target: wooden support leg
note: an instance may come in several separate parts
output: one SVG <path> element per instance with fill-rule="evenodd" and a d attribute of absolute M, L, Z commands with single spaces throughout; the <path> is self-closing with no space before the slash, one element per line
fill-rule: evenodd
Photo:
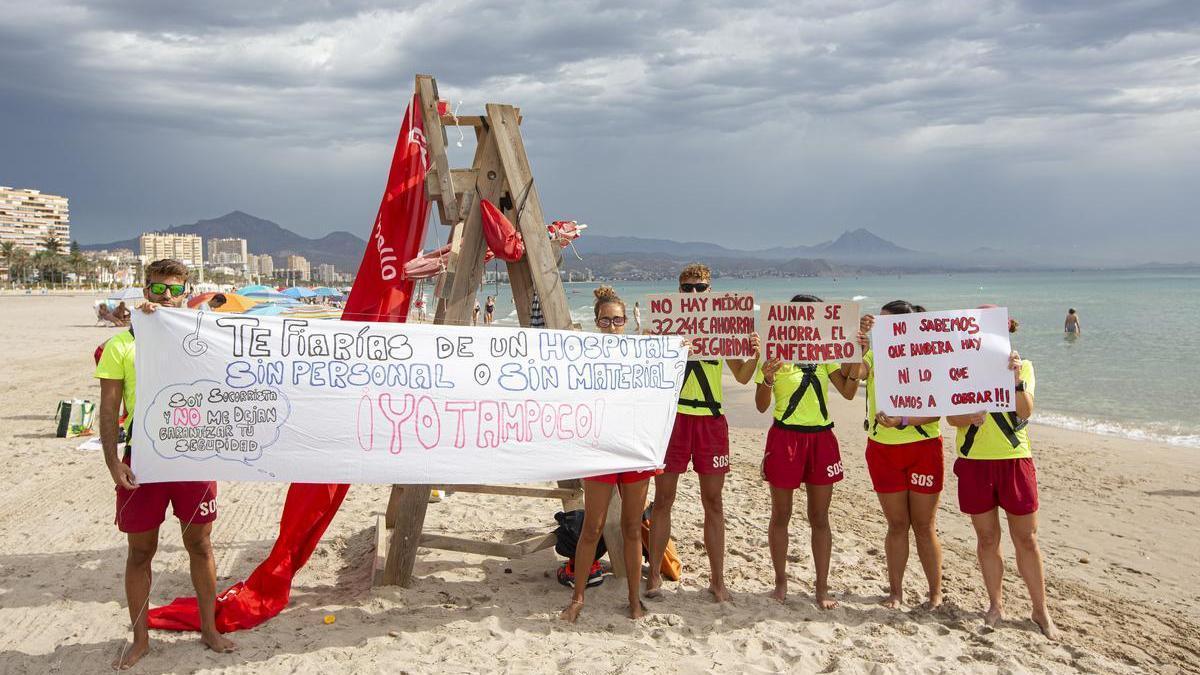
<path fill-rule="evenodd" d="M 430 492 L 429 485 L 406 485 L 397 487 L 401 491 L 398 501 L 396 522 L 388 549 L 382 583 L 386 585 L 398 585 L 406 587 L 410 585 Z"/>
<path fill-rule="evenodd" d="M 626 573 L 624 559 L 624 542 L 621 527 L 621 521 L 622 501 L 619 489 L 614 485 L 612 497 L 609 503 L 603 535 L 613 573 L 616 578 L 626 578 Z"/>
<path fill-rule="evenodd" d="M 387 507 L 385 514 L 385 522 L 387 529 L 394 529 L 398 518 L 400 505 L 401 496 L 405 486 L 397 484 L 392 486 Z"/>

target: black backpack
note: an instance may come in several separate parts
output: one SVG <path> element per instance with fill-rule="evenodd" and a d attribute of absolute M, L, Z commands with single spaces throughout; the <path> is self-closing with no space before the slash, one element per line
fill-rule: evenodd
<path fill-rule="evenodd" d="M 577 545 L 584 520 L 584 511 L 580 509 L 565 513 L 560 511 L 555 514 L 555 519 L 559 524 L 555 532 L 556 536 L 555 550 L 560 555 L 571 560 L 575 558 Z M 598 541 L 594 559 L 598 560 L 607 553 L 607 548 L 602 536 Z"/>

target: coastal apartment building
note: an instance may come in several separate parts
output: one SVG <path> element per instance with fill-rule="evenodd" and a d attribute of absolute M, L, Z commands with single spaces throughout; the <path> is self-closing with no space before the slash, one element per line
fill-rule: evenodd
<path fill-rule="evenodd" d="M 245 266 L 248 262 L 247 243 L 244 238 L 216 238 L 207 240 L 208 263 L 215 265 L 227 265 L 233 267 Z"/>
<path fill-rule="evenodd" d="M 314 279 L 319 282 L 330 284 L 338 281 L 338 276 L 334 265 L 325 263 L 318 265 Z"/>
<path fill-rule="evenodd" d="M 247 258 L 247 274 L 254 275 L 270 278 L 274 275 L 275 268 L 273 258 L 268 254 L 255 255 L 250 253 Z"/>
<path fill-rule="evenodd" d="M 202 239 L 199 235 L 182 234 L 144 233 L 139 236 L 139 255 L 147 262 L 167 258 L 179 260 L 194 269 L 198 270 L 202 269 L 204 260 L 203 256 Z"/>
<path fill-rule="evenodd" d="M 311 266 L 305 257 L 297 255 L 290 255 L 286 257 L 286 266 L 289 271 L 292 278 L 296 280 L 306 280 L 311 279 Z"/>
<path fill-rule="evenodd" d="M 70 237 L 68 199 L 62 196 L 47 194 L 34 189 L 16 189 L 0 185 L 0 243 L 13 243 L 31 253 L 45 249 L 43 243 L 48 237 L 54 237 L 61 243 L 60 253 L 68 253 Z"/>

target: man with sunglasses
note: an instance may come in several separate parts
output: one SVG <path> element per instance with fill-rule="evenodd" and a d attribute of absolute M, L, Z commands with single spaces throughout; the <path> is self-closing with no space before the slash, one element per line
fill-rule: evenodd
<path fill-rule="evenodd" d="M 121 458 L 118 451 L 118 421 L 122 402 L 128 414 L 125 425 L 127 439 L 134 423 L 132 414 L 135 408 L 135 335 L 132 328 L 116 334 L 105 344 L 94 375 L 101 381 L 100 434 L 106 463 L 116 487 L 116 525 L 127 535 L 128 545 L 125 573 L 125 588 L 133 634 L 133 643 L 123 649 L 113 664 L 114 669 L 129 669 L 149 651 L 147 616 L 151 583 L 151 564 L 157 548 L 159 527 L 164 521 L 168 504 L 181 524 L 183 543 L 189 555 L 192 581 L 199 601 L 202 641 L 209 649 L 224 653 L 234 650 L 234 644 L 219 633 L 215 623 L 216 577 L 210 535 L 217 508 L 215 482 L 202 481 L 138 484 L 130 467 L 131 447 L 128 440 Z M 178 260 L 157 260 L 146 267 L 144 297 L 148 302 L 138 307 L 143 313 L 153 313 L 159 306 L 179 308 L 186 297 L 188 268 Z"/>
<path fill-rule="evenodd" d="M 670 536 L 671 514 L 680 475 L 686 471 L 690 462 L 698 477 L 704 516 L 704 542 L 710 565 L 710 592 L 716 602 L 724 602 L 732 599 L 724 583 L 725 528 L 722 498 L 724 479 L 730 468 L 728 424 L 723 414 L 721 385 L 723 365 L 721 360 L 689 361 L 680 395 L 675 423 L 666 453 L 664 472 L 655 478 L 655 494 L 651 520 L 649 577 L 645 595 L 649 598 L 661 597 L 661 562 Z M 707 266 L 697 263 L 684 267 L 679 278 L 679 290 L 683 293 L 707 293 L 711 283 L 711 272 Z M 737 382 L 745 385 L 753 378 L 757 364 L 757 358 L 746 360 L 725 359 Z"/>

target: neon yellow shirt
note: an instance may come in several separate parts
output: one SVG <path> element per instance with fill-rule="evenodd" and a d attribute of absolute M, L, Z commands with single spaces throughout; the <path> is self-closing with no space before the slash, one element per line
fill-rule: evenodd
<path fill-rule="evenodd" d="M 988 460 L 1028 458 L 1032 456 L 1031 447 L 1024 421 L 1016 417 L 1015 413 L 989 413 L 981 427 L 962 427 L 957 430 L 956 446 L 960 457 Z M 1026 386 L 1026 390 L 1032 397 L 1035 387 L 1035 376 L 1032 364 L 1029 360 L 1022 360 L 1020 375 Z M 1012 440 L 1005 434 L 997 420 L 997 416 L 1001 417 L 1009 428 L 1013 430 Z M 973 436 L 969 447 L 964 450 L 969 435 Z M 977 429 L 972 435 L 972 429 Z"/>
<path fill-rule="evenodd" d="M 867 380 L 868 422 L 868 437 L 879 443 L 889 445 L 898 445 L 921 441 L 930 438 L 941 438 L 940 424 L 937 420 L 918 427 L 910 425 L 903 428 L 890 428 L 879 425 L 875 422 L 877 411 L 875 386 L 873 350 L 868 350 L 862 359 L 870 369 Z"/>
<path fill-rule="evenodd" d="M 804 372 L 800 366 L 792 364 L 783 364 L 775 376 L 772 390 L 775 403 L 774 416 L 776 420 L 789 425 L 812 426 L 827 426 L 832 423 L 828 413 L 829 393 L 829 376 L 840 369 L 840 364 L 834 363 L 814 364 L 814 374 L 818 387 L 809 386 L 789 415 L 788 411 L 792 398 L 804 381 Z M 755 373 L 756 385 L 765 382 L 761 363 Z M 822 413 L 820 401 L 826 402 L 826 412 Z"/>
<path fill-rule="evenodd" d="M 677 407 L 679 413 L 693 415 L 714 416 L 711 407 L 685 404 L 684 401 L 706 401 L 705 397 L 697 374 L 687 373 L 679 398 L 680 402 Z M 700 371 L 699 375 L 704 377 L 709 386 L 714 401 L 717 405 L 717 412 L 722 412 L 720 405 L 722 401 L 722 378 L 723 360 L 688 361 L 689 370 L 693 368 L 692 363 L 697 364 Z"/>
<path fill-rule="evenodd" d="M 115 335 L 105 343 L 102 355 L 95 370 L 94 377 L 100 379 L 123 380 L 123 401 L 127 413 L 126 424 L 127 431 L 131 428 L 135 401 L 136 378 L 135 373 L 135 345 L 134 336 L 128 329 Z"/>

